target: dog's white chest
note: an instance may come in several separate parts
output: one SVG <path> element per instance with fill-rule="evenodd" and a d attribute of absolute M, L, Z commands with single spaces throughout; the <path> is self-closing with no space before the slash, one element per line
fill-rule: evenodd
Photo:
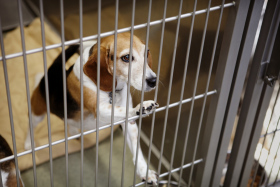
<path fill-rule="evenodd" d="M 111 107 L 113 106 L 112 101 L 112 93 L 104 92 L 100 92 L 99 114 L 103 114 L 103 115 L 99 115 L 99 121 L 98 126 L 101 127 L 105 125 L 107 125 L 111 123 L 111 108 L 109 112 L 107 110 L 108 116 L 104 115 L 104 112 L 104 111 L 108 109 L 103 107 L 107 106 L 106 107 L 109 105 L 107 104 L 112 104 Z M 115 99 L 114 97 L 115 103 L 115 110 L 119 109 L 116 107 L 125 107 L 126 105 L 127 99 L 126 94 L 127 96 L 127 90 L 125 86 L 121 91 L 117 91 L 115 94 Z M 97 125 L 97 120 L 93 114 L 89 114 L 85 116 L 84 115 L 83 124 L 83 130 L 85 131 L 89 130 L 96 129 Z M 82 121 L 77 121 L 72 119 L 68 119 L 68 124 L 77 128 L 81 128 L 80 123 Z M 129 105 L 132 106 L 132 100 L 130 96 L 129 99 Z"/>

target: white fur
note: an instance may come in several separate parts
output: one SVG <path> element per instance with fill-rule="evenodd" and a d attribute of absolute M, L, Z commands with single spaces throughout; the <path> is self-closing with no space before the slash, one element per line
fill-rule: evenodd
<path fill-rule="evenodd" d="M 2 170 L 1 171 L 1 177 L 2 179 L 3 187 L 7 187 L 7 185 L 6 185 L 9 173 Z"/>
<path fill-rule="evenodd" d="M 1 175 L 3 187 L 8 187 L 7 184 L 8 176 L 10 175 L 14 175 L 12 176 L 16 177 L 16 171 L 14 168 L 11 172 L 10 170 L 10 173 L 6 172 L 2 170 L 1 171 Z M 19 170 L 19 179 L 21 182 L 23 187 L 25 186 L 21 177 L 20 172 Z"/>
<path fill-rule="evenodd" d="M 31 114 L 32 120 L 32 124 L 33 130 L 44 118 L 45 114 L 44 114 L 40 116 L 35 115 L 32 111 L 32 116 Z M 31 145 L 31 139 L 30 128 L 28 128 L 27 136 L 26 139 L 24 147 L 25 147 L 25 150 L 30 150 L 32 146 Z M 35 145 L 35 142 L 34 143 Z"/>

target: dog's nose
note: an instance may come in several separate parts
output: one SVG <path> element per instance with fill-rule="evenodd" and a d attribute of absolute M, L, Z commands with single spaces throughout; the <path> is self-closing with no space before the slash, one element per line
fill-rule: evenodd
<path fill-rule="evenodd" d="M 154 77 L 152 78 L 146 79 L 146 83 L 147 81 L 148 86 L 152 87 L 152 88 L 156 86 L 156 79 L 158 78 Z"/>

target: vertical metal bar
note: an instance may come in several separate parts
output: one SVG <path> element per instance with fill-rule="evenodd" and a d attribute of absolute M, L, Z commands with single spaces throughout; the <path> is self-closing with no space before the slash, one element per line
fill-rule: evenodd
<path fill-rule="evenodd" d="M 227 174 L 225 180 L 225 185 L 230 183 L 232 186 L 236 185 L 243 186 L 247 184 L 249 179 L 254 158 L 254 154 L 257 143 L 258 143 L 266 111 L 271 97 L 272 91 L 271 87 L 264 86 L 262 78 L 259 69 L 263 62 L 269 62 L 271 59 L 273 48 L 275 41 L 280 19 L 279 13 L 280 5 L 280 1 L 268 1 L 267 7 L 259 37 L 258 43 L 256 49 L 252 64 L 252 66 L 248 81 L 242 106 L 238 123 L 236 137 L 235 137 L 230 160 L 229 162 Z M 239 180 L 235 178 L 239 176 Z M 278 55 L 276 52 L 272 54 L 276 54 Z"/>
<path fill-rule="evenodd" d="M 191 45 L 193 30 L 195 17 L 195 13 L 197 4 L 197 1 L 195 0 L 194 3 L 193 7 L 193 11 L 191 25 L 189 36 L 188 46 L 185 63 L 183 79 L 181 90 L 180 101 L 176 123 L 175 133 L 173 142 L 171 158 L 170 166 L 169 171 L 171 171 L 173 167 L 174 157 L 175 153 L 176 143 L 180 120 L 182 103 L 184 92 L 186 77 L 187 73 L 187 69 L 189 60 L 189 56 Z M 189 129 L 190 125 L 191 118 L 189 118 L 189 121 L 187 129 L 187 134 L 185 139 L 185 143 L 187 142 Z M 168 178 L 168 186 L 170 185 L 171 175 L 171 173 L 169 173 Z M 180 22 L 178 19 L 178 23 L 177 28 L 179 31 L 179 26 Z M 182 7 L 182 3 L 184 3 L 181 1 L 180 7 Z M 179 178 L 179 184 L 181 181 L 179 176 Z M 194 98 L 194 97 L 193 97 L 192 102 L 193 104 Z M 196 90 L 196 88 L 193 89 Z M 175 61 L 175 58 L 174 59 Z M 192 113 L 192 110 L 191 111 Z M 182 171 L 182 168 L 181 169 Z"/>
<path fill-rule="evenodd" d="M 37 182 L 36 165 L 36 161 L 34 147 L 35 149 L 34 138 L 32 120 L 31 101 L 30 97 L 29 84 L 28 71 L 26 53 L 25 40 L 23 23 L 22 10 L 21 0 L 18 0 L 18 6 L 19 20 L 20 26 L 21 40 L 23 56 L 24 66 L 25 77 L 26 89 L 27 98 L 28 110 L 29 124 L 31 140 L 32 155 L 33 169 L 34 186 L 37 186 Z"/>
<path fill-rule="evenodd" d="M 68 163 L 69 165 L 68 158 L 68 141 L 67 137 L 68 137 L 67 118 L 67 98 L 66 91 L 67 93 L 66 86 L 66 80 L 65 55 L 65 41 L 64 22 L 64 1 L 62 0 L 60 0 L 60 11 L 61 29 L 61 34 L 62 52 L 62 65 L 63 83 L 63 93 L 64 111 L 64 126 L 65 144 L 65 166 L 66 182 L 66 186 L 68 187 L 69 185 L 69 170 Z"/>
<path fill-rule="evenodd" d="M 161 34 L 160 46 L 159 53 L 158 66 L 157 73 L 157 77 L 155 93 L 154 101 L 157 102 L 158 91 L 158 87 L 160 74 L 161 62 L 162 54 L 163 42 L 165 26 L 165 22 L 167 6 L 167 1 L 169 0 L 165 0 L 164 7 L 162 27 Z M 154 130 L 155 116 L 156 112 L 154 110 L 152 118 L 152 123 L 150 135 L 149 149 L 148 154 L 147 168 L 146 175 L 146 179 L 148 178 L 148 174 L 150 162 L 151 155 L 152 143 Z M 145 182 L 145 187 L 147 187 L 147 179 Z"/>
<path fill-rule="evenodd" d="M 83 54 L 83 16 L 83 0 L 80 0 L 79 3 L 79 22 L 80 46 L 80 90 L 81 108 L 80 124 L 81 138 L 81 151 L 80 170 L 80 186 L 83 187 L 83 171 L 84 153 L 84 137 L 83 118 L 84 102 L 83 93 L 84 89 L 83 91 Z"/>
<path fill-rule="evenodd" d="M 114 54 L 113 58 L 114 62 L 113 69 L 113 80 L 112 97 L 112 103 L 111 120 L 111 129 L 110 144 L 110 148 L 109 163 L 109 167 L 108 182 L 108 186 L 110 187 L 111 185 L 111 175 L 112 163 L 113 145 L 113 139 L 114 125 L 113 127 L 114 122 L 114 118 L 115 100 L 115 94 L 116 70 L 116 63 L 117 45 L 117 38 L 118 20 L 118 19 L 119 1 L 120 0 L 116 0 L 115 3 L 116 8 L 115 9 L 115 25 L 114 42 Z"/>
<path fill-rule="evenodd" d="M 131 73 L 131 63 L 129 63 L 128 74 L 127 92 L 126 110 L 125 126 L 124 133 L 124 144 L 123 142 L 124 147 L 123 152 L 122 169 L 121 183 L 121 187 L 123 187 L 124 183 L 125 164 L 126 144 L 127 136 L 128 121 L 129 107 L 130 91 Z M 136 0 L 133 0 L 132 11 L 131 29 L 130 44 L 130 49 L 129 62 L 133 61 L 132 60 L 133 41 L 134 28 L 135 10 Z"/>
<path fill-rule="evenodd" d="M 146 76 L 147 57 L 148 51 L 149 34 L 150 28 L 150 26 L 151 10 L 152 4 L 152 0 L 150 0 L 149 3 L 148 19 L 147 22 L 146 39 L 145 45 L 144 60 L 143 72 L 142 81 L 142 89 L 141 94 L 140 111 L 139 120 L 138 133 L 137 140 L 136 155 L 135 166 L 134 173 L 134 177 L 133 186 L 135 186 L 136 182 L 136 172 L 138 164 L 138 158 L 139 148 L 140 140 L 140 136 L 142 121 L 142 113 L 143 111 L 141 110 L 143 106 L 144 94 L 144 86 L 146 82 L 145 80 Z"/>
<path fill-rule="evenodd" d="M 165 137 L 166 132 L 167 122 L 169 107 L 171 92 L 172 83 L 173 79 L 173 75 L 174 71 L 175 61 L 177 46 L 178 38 L 180 23 L 181 15 L 183 0 L 181 0 L 178 14 L 178 18 L 176 30 L 175 41 L 173 53 L 172 62 L 170 73 L 170 78 L 167 100 L 165 116 L 164 123 L 162 139 L 161 145 L 159 162 L 158 169 L 158 174 L 160 174 L 161 170 L 161 162 L 163 153 Z"/>
<path fill-rule="evenodd" d="M 17 185 L 18 187 L 20 186 L 19 181 L 19 174 L 18 161 L 17 152 L 16 141 L 14 125 L 12 109 L 11 98 L 9 84 L 8 78 L 8 74 L 7 65 L 5 57 L 4 43 L 2 29 L 1 18 L 0 20 L 0 35 L 1 47 L 1 51 L 3 58 L 2 63 L 3 61 L 3 66 L 5 81 L 6 90 L 8 105 L 9 110 L 9 114 L 11 130 L 12 137 L 13 143 L 13 151 L 15 158 L 16 173 Z M 2 187 L 2 176 L 0 175 L 1 180 L 0 183 Z M 1 167 L 1 163 L 0 165 L 0 169 L 2 172 Z"/>
<path fill-rule="evenodd" d="M 202 110 L 200 115 L 200 119 L 197 132 L 195 143 L 195 147 L 191 164 L 191 168 L 188 183 L 188 187 L 190 187 L 192 179 L 194 164 L 193 164 L 195 160 L 198 144 L 198 139 L 199 141 L 201 127 L 203 119 L 206 102 L 207 96 L 207 94 L 206 94 L 205 94 L 203 102 Z M 209 11 L 211 4 L 211 0 L 209 0 L 209 2 L 206 16 L 205 25 L 203 33 L 202 41 L 201 46 L 199 58 L 199 63 L 197 69 L 195 84 L 195 90 L 194 88 L 193 98 L 195 97 L 197 86 L 199 74 L 201 63 L 202 56 L 203 52 L 205 39 L 207 28 L 209 16 Z M 208 92 L 209 85 L 210 83 L 211 75 L 213 64 L 213 60 L 211 60 L 208 76 L 205 92 L 206 93 Z M 193 111 L 194 103 L 194 99 L 192 100 L 191 111 Z M 224 1 L 222 3 L 221 14 L 223 10 Z M 190 118 L 192 117 L 192 113 L 189 117 Z M 191 125 L 190 123 L 189 126 Z M 191 122 L 190 120 L 189 122 Z M 183 157 L 182 159 L 184 159 Z"/>
<path fill-rule="evenodd" d="M 42 44 L 43 52 L 44 70 L 45 82 L 46 98 L 47 116 L 48 134 L 49 149 L 50 167 L 50 175 L 51 185 L 52 187 L 54 186 L 53 181 L 53 166 L 52 153 L 52 149 L 51 142 L 52 144 L 51 134 L 50 115 L 50 108 L 49 91 L 48 76 L 47 69 L 46 50 L 45 34 L 44 21 L 43 3 L 42 0 L 40 0 L 40 16 L 41 26 Z"/>
<path fill-rule="evenodd" d="M 267 137 L 268 136 L 264 136 L 263 139 L 262 143 L 260 144 L 262 145 L 261 148 L 260 154 L 256 164 L 255 171 L 253 176 L 253 180 L 252 180 L 253 182 L 251 183 L 251 187 L 253 187 L 253 184 L 255 180 L 259 166 L 260 159 L 264 149 L 263 150 L 265 142 L 265 141 Z M 272 124 L 271 122 L 272 116 L 273 116 L 276 103 L 277 100 L 280 92 L 280 89 L 279 89 L 277 94 L 273 108 L 270 119 L 270 122 L 266 130 L 266 134 L 265 132 L 266 135 Z M 275 137 L 275 133 L 273 133 L 273 136 L 271 144 L 269 146 L 268 156 L 269 156 L 271 148 L 272 145 Z M 267 160 L 268 157 L 267 157 L 265 162 L 264 167 L 265 168 L 268 158 Z M 261 180 L 262 179 L 264 172 L 262 172 L 261 176 Z M 277 129 L 277 125 L 276 128 L 274 129 Z"/>
<path fill-rule="evenodd" d="M 218 146 L 219 136 L 222 128 L 222 124 L 224 117 L 226 106 L 234 72 L 236 61 L 245 23 L 245 18 L 246 18 L 250 2 L 251 1 L 237 1 L 234 8 L 232 6 L 228 15 L 227 25 L 224 33 L 223 40 L 221 48 L 215 80 L 214 89 L 218 90 L 218 94 L 212 96 L 208 114 L 203 136 L 201 152 L 202 152 L 202 156 L 205 162 L 199 165 L 197 169 L 195 185 L 198 186 L 206 186 L 210 185 L 211 175 L 208 174 L 211 173 L 213 168 L 216 152 Z"/>
<path fill-rule="evenodd" d="M 100 90 L 100 46 L 101 22 L 101 0 L 98 0 L 98 38 L 97 45 L 98 43 L 97 58 L 97 94 L 96 111 L 97 115 L 96 120 L 96 153 L 95 170 L 95 186 L 97 187 L 98 181 L 98 160 L 99 142 L 99 114 Z"/>
<path fill-rule="evenodd" d="M 256 37 L 257 30 L 261 25 L 259 22 L 260 17 L 261 17 L 264 0 L 256 0 L 251 7 L 252 11 L 248 19 L 247 29 L 245 32 L 242 48 L 240 53 L 240 57 L 238 59 L 239 64 L 238 65 L 237 72 L 234 79 L 235 80 L 231 89 L 231 93 L 228 100 L 227 110 L 223 124 L 224 129 L 222 130 L 222 134 L 220 140 L 220 144 L 217 151 L 215 165 L 214 163 L 214 168 L 212 171 L 212 183 L 211 181 L 212 186 L 220 186 L 220 180 L 222 176 L 222 172 L 224 167 L 224 162 L 226 159 L 228 147 L 230 140 L 235 118 L 237 113 L 238 108 L 240 99 L 242 94 L 243 87 L 246 77 L 247 72 L 249 65 L 251 55 Z"/>

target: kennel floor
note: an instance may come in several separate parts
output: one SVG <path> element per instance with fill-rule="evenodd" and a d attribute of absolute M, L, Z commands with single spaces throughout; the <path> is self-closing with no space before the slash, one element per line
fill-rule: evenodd
<path fill-rule="evenodd" d="M 122 166 L 123 150 L 123 137 L 121 129 L 117 129 L 114 134 L 113 150 L 112 159 L 112 165 L 111 182 L 112 186 L 121 186 L 121 170 Z M 99 149 L 98 186 L 107 186 L 108 184 L 109 161 L 110 143 L 110 138 L 108 138 L 100 143 Z M 83 178 L 83 186 L 93 186 L 95 183 L 95 155 L 96 148 L 95 146 L 84 150 Z M 69 187 L 80 186 L 81 152 L 77 152 L 69 155 Z M 53 160 L 54 186 L 59 187 L 65 187 L 66 183 L 65 156 L 63 156 Z M 43 187 L 47 187 L 51 186 L 49 162 L 36 166 L 37 182 L 37 186 Z M 127 146 L 126 153 L 124 186 L 129 186 L 133 184 L 134 170 L 134 165 L 132 160 L 132 156 Z M 26 186 L 30 187 L 34 186 L 33 173 L 33 169 L 29 169 L 21 173 L 22 178 Z M 141 182 L 140 178 L 136 176 L 136 183 Z M 154 169 L 151 165 L 149 169 Z"/>

